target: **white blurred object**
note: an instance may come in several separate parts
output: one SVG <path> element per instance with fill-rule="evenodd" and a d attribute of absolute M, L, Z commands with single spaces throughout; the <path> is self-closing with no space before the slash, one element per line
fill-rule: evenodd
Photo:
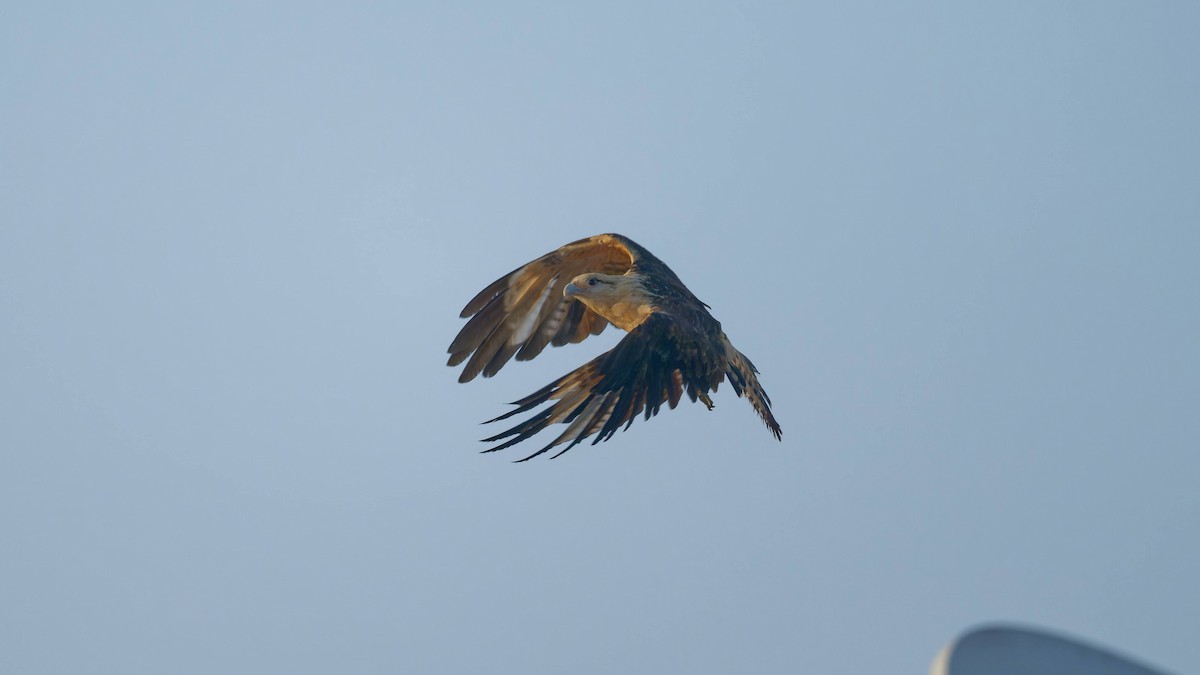
<path fill-rule="evenodd" d="M 1032 629 L 1009 626 L 986 626 L 965 633 L 941 650 L 931 668 L 930 675 L 1167 675 L 1164 671 L 1153 669 L 1101 648 L 1063 637 Z"/>

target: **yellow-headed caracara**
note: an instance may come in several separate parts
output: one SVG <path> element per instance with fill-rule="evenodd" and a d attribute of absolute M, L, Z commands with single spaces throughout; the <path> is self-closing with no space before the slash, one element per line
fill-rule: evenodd
<path fill-rule="evenodd" d="M 475 296 L 460 313 L 469 320 L 450 345 L 448 366 L 467 362 L 459 382 L 495 375 L 514 355 L 520 361 L 535 358 L 546 346 L 580 342 L 612 323 L 629 333 L 611 350 L 513 404 L 519 407 L 488 422 L 505 419 L 553 400 L 553 404 L 523 422 L 484 441 L 508 440 L 484 452 L 499 451 L 526 439 L 554 423 L 567 424 L 566 431 L 522 462 L 570 440 L 556 457 L 595 433 L 593 444 L 611 437 L 623 423 L 626 429 L 640 412 L 648 419 L 666 402 L 674 409 L 685 391 L 692 401 L 701 400 L 711 411 L 713 404 L 709 396 L 726 377 L 739 398 L 744 395 L 777 439 L 781 439 L 781 429 L 771 412 L 771 400 L 758 382 L 756 367 L 733 346 L 707 308 L 662 261 L 631 240 L 618 234 L 602 234 L 570 243 L 503 276 Z"/>

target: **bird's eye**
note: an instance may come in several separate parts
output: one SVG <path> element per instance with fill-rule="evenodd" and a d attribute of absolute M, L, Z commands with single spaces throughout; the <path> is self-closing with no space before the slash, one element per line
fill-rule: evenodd
<path fill-rule="evenodd" d="M 597 279 L 593 277 L 588 279 L 587 284 L 590 286 L 594 286 L 596 285 L 598 280 Z"/>

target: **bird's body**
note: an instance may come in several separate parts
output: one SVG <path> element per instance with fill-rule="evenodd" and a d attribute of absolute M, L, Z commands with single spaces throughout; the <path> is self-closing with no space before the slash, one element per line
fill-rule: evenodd
<path fill-rule="evenodd" d="M 606 233 L 568 244 L 517 269 L 487 287 L 468 303 L 460 316 L 471 317 L 450 346 L 448 366 L 467 362 L 459 382 L 469 381 L 480 373 L 489 378 L 515 355 L 518 361 L 532 359 L 548 344 L 560 346 L 600 333 L 609 322 L 629 333 L 613 349 L 531 395 L 513 403 L 519 407 L 491 421 L 504 419 L 552 400 L 556 402 L 524 422 L 484 441 L 508 440 L 486 452 L 508 448 L 554 423 L 568 424 L 566 431 L 526 460 L 562 443 L 571 442 L 560 454 L 593 434 L 593 444 L 611 436 L 623 423 L 626 429 L 640 412 L 648 419 L 665 403 L 674 409 L 685 391 L 692 401 L 701 400 L 710 410 L 713 406 L 709 393 L 726 377 L 739 397 L 744 394 L 777 439 L 782 433 L 770 410 L 770 400 L 758 382 L 755 366 L 730 343 L 717 320 L 665 264 L 627 237 Z"/>

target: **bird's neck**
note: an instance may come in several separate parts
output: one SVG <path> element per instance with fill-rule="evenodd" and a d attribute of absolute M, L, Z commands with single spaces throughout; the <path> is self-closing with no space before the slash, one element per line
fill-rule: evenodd
<path fill-rule="evenodd" d="M 657 309 L 652 303 L 621 300 L 601 308 L 594 308 L 598 313 L 610 322 L 628 332 L 634 329 L 649 317 Z"/>

